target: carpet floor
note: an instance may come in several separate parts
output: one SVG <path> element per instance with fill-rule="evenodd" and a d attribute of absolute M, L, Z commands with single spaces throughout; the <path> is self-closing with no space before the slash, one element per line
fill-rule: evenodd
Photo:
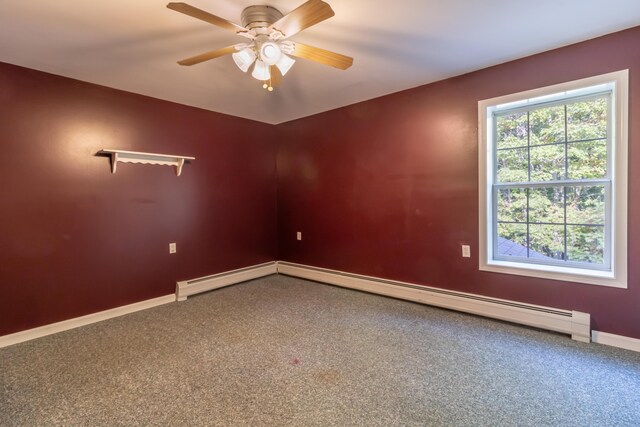
<path fill-rule="evenodd" d="M 242 425 L 341 426 L 443 425 L 458 426 L 495 425 L 640 426 L 640 353 L 592 344 L 579 343 L 560 335 L 422 305 L 282 276 L 269 276 L 137 313 L 0 349 L 0 426 L 154 426 Z"/>

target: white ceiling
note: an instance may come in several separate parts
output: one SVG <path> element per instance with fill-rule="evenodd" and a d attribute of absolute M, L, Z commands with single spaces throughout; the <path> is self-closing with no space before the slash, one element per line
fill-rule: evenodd
<path fill-rule="evenodd" d="M 283 85 L 270 94 L 249 75 L 242 73 L 228 56 L 190 67 L 178 66 L 175 61 L 207 51 L 246 41 L 233 33 L 165 8 L 167 0 L 2 0 L 0 19 L 0 61 L 14 64 L 205 109 L 275 124 L 395 92 L 630 27 L 640 25 L 640 0 L 326 0 L 336 12 L 335 16 L 294 36 L 292 40 L 335 51 L 355 58 L 353 67 L 345 71 L 300 59 L 286 76 Z M 242 8 L 254 4 L 268 4 L 287 14 L 305 0 L 185 0 L 189 4 L 239 24 Z"/>

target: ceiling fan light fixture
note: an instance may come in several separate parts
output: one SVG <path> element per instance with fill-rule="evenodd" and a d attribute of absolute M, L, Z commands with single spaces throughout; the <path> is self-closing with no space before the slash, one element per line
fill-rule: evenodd
<path fill-rule="evenodd" d="M 265 81 L 269 80 L 271 76 L 270 75 L 270 68 L 268 64 L 263 61 L 259 59 L 255 61 L 255 66 L 253 71 L 252 76 L 258 80 Z"/>
<path fill-rule="evenodd" d="M 243 72 L 247 72 L 252 63 L 256 60 L 256 55 L 252 48 L 246 47 L 240 51 L 232 54 L 233 59 L 236 64 Z"/>
<path fill-rule="evenodd" d="M 286 15 L 271 6 L 261 5 L 252 5 L 243 10 L 241 16 L 242 26 L 182 2 L 169 2 L 167 8 L 232 32 L 249 40 L 247 43 L 241 43 L 210 51 L 179 61 L 179 65 L 190 66 L 227 55 L 231 55 L 236 65 L 246 74 L 250 70 L 253 77 L 264 83 L 263 87 L 269 91 L 279 84 L 283 75 L 287 74 L 296 61 L 292 57 L 301 58 L 345 70 L 353 65 L 353 58 L 322 49 L 294 42 L 288 39 L 302 31 L 335 15 L 334 11 L 324 0 L 306 0 L 304 3 Z"/>
<path fill-rule="evenodd" d="M 270 41 L 263 43 L 260 47 L 260 57 L 262 61 L 269 65 L 274 65 L 281 59 L 282 53 L 279 47 L 276 43 Z"/>
<path fill-rule="evenodd" d="M 276 63 L 276 67 L 277 67 L 282 75 L 283 77 L 289 71 L 296 61 L 292 58 L 284 54 L 282 54 L 280 60 Z"/>

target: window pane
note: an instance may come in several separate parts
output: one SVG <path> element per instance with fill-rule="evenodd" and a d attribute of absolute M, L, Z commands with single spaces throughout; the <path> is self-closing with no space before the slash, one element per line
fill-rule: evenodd
<path fill-rule="evenodd" d="M 505 115 L 496 117 L 497 134 L 496 136 L 497 148 L 505 148 L 526 146 L 528 143 L 528 120 L 527 112 Z"/>
<path fill-rule="evenodd" d="M 529 190 L 529 221 L 533 223 L 551 223 L 564 224 L 564 187 L 550 187 L 546 188 L 533 188 Z"/>
<path fill-rule="evenodd" d="M 528 180 L 528 151 L 525 147 L 524 149 L 510 149 L 497 151 L 497 182 L 523 182 Z"/>
<path fill-rule="evenodd" d="M 574 103 L 567 105 L 567 126 L 568 140 L 572 141 L 607 137 L 607 128 L 608 98 L 599 98 L 597 99 Z"/>
<path fill-rule="evenodd" d="M 574 224 L 586 224 L 603 225 L 605 222 L 605 190 L 604 186 L 590 186 L 586 187 L 567 187 L 567 223 Z"/>
<path fill-rule="evenodd" d="M 562 144 L 537 147 L 530 148 L 531 162 L 531 181 L 547 181 L 564 179 L 565 175 L 565 146 Z"/>
<path fill-rule="evenodd" d="M 526 224 L 508 224 L 498 223 L 498 231 L 497 248 L 498 256 L 508 256 L 527 257 L 527 249 L 526 245 L 527 233 L 527 228 Z"/>
<path fill-rule="evenodd" d="M 531 224 L 529 231 L 530 244 L 529 246 L 531 251 L 546 257 L 562 260 L 564 253 L 564 225 L 547 225 Z"/>
<path fill-rule="evenodd" d="M 530 144 L 534 145 L 554 143 L 565 141 L 565 126 L 564 105 L 539 109 L 530 112 L 530 127 L 531 139 Z"/>
<path fill-rule="evenodd" d="M 605 232 L 604 227 L 594 226 L 568 226 L 567 231 L 567 254 L 568 260 L 573 261 L 600 264 L 604 263 Z"/>
<path fill-rule="evenodd" d="M 526 210 L 527 206 L 526 193 L 525 189 L 517 188 L 519 189 L 502 189 L 498 190 L 497 195 L 498 212 L 497 219 L 498 221 L 517 222 L 526 222 Z"/>
<path fill-rule="evenodd" d="M 607 139 L 593 141 L 574 143 L 568 144 L 568 179 L 580 179 L 603 178 L 607 176 Z"/>
<path fill-rule="evenodd" d="M 599 270 L 612 266 L 614 251 L 608 245 L 615 241 L 612 233 L 616 231 L 613 212 L 615 202 L 627 200 L 616 198 L 614 158 L 613 131 L 620 125 L 613 100 L 616 87 L 614 82 L 576 89 L 573 84 L 558 92 L 541 91 L 533 98 L 514 100 L 510 95 L 505 102 L 489 106 L 481 114 L 481 124 L 487 119 L 493 120 L 487 130 L 486 148 L 492 148 L 492 156 L 487 161 L 487 184 L 491 186 L 491 206 L 487 206 L 488 227 L 492 228 L 492 235 L 481 223 L 481 228 L 493 245 L 492 256 L 497 260 L 534 264 L 539 266 L 531 269 L 561 274 L 573 268 Z M 508 269 L 509 262 L 495 263 L 500 268 Z M 489 187 L 480 186 L 485 200 L 484 189 Z M 620 73 L 620 82 L 624 82 L 624 76 Z M 556 268 L 564 265 L 566 270 Z"/>

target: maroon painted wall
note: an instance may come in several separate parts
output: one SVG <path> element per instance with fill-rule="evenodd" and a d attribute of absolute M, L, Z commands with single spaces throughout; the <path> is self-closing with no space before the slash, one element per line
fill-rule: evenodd
<path fill-rule="evenodd" d="M 278 175 L 279 259 L 294 262 L 543 305 L 592 313 L 592 329 L 640 338 L 640 225 L 640 120 L 640 31 L 640 27 L 585 42 L 278 126 L 280 137 L 277 160 Z M 629 163 L 629 286 L 627 290 L 482 272 L 478 268 L 478 101 L 484 99 L 628 68 L 630 72 Z M 461 243 L 471 244 L 472 258 L 461 258 Z M 303 241 L 296 241 L 295 231 L 303 231 Z"/>
<path fill-rule="evenodd" d="M 0 63 L 0 278 L 0 335 L 172 293 L 178 281 L 274 260 L 277 254 L 275 149 L 272 126 L 184 106 Z M 180 177 L 168 166 L 119 164 L 117 174 L 111 175 L 109 158 L 94 156 L 101 148 L 109 148 L 196 156 L 196 160 L 185 166 Z M 178 253 L 169 256 L 168 243 L 177 242 Z"/>

